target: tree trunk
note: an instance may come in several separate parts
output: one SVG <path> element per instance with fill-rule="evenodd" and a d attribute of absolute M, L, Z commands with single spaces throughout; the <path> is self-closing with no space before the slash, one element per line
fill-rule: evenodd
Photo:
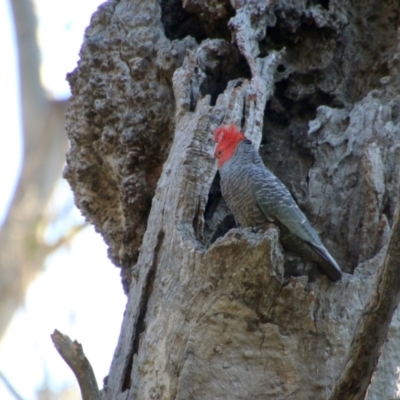
<path fill-rule="evenodd" d="M 399 159 L 400 137 L 399 123 L 398 34 L 400 6 L 397 2 L 320 2 L 314 5 L 298 1 L 262 2 L 173 0 L 153 1 L 110 1 L 99 8 L 87 30 L 78 68 L 69 76 L 73 97 L 66 121 L 70 144 L 65 175 L 74 190 L 76 203 L 108 243 L 110 259 L 121 268 L 128 302 L 120 337 L 103 393 L 104 399 L 329 399 L 378 399 L 395 397 L 400 352 L 392 350 L 400 336 L 399 315 L 395 313 L 377 369 L 378 358 L 399 298 L 398 277 L 395 272 L 399 243 L 399 210 L 394 218 L 400 187 Z M 306 261 L 282 252 L 278 229 L 271 225 L 262 231 L 231 228 L 232 218 L 221 196 L 213 155 L 212 131 L 221 124 L 235 122 L 259 149 L 267 166 L 287 185 L 345 272 L 342 282 L 332 283 Z M 374 371 L 375 379 L 366 395 Z"/>

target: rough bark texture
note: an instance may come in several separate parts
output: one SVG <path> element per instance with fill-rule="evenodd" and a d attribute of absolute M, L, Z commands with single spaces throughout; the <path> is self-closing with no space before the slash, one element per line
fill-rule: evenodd
<path fill-rule="evenodd" d="M 63 334 L 56 329 L 51 336 L 51 338 L 55 347 L 61 356 L 70 368 L 76 377 L 81 391 L 82 400 L 100 400 L 100 394 L 94 372 L 83 351 L 82 345 L 76 341 L 72 341 L 68 336 Z"/>
<path fill-rule="evenodd" d="M 340 400 L 344 398 L 356 400 L 364 399 L 370 383 L 371 377 L 380 356 L 381 349 L 387 335 L 394 311 L 398 305 L 400 298 L 400 281 L 398 277 L 398 271 L 400 255 L 400 205 L 398 205 L 395 213 L 392 230 L 383 266 L 377 272 L 376 282 L 373 293 L 358 322 L 348 354 L 345 367 L 330 396 L 329 400 Z"/>
<path fill-rule="evenodd" d="M 93 17 L 91 26 L 87 29 L 78 69 L 68 76 L 74 100 L 67 114 L 67 128 L 71 145 L 67 158 L 68 165 L 64 172 L 76 195 L 76 204 L 85 216 L 103 236 L 109 247 L 109 256 L 115 265 L 121 266 L 125 290 L 129 289 L 130 277 L 129 268 L 136 262 L 145 228 L 153 194 L 170 145 L 173 129 L 174 102 L 171 83 L 172 73 L 181 63 L 188 47 L 194 47 L 195 43 L 192 38 L 172 43 L 164 36 L 160 16 L 160 8 L 156 2 L 126 2 L 112 1 L 103 5 Z"/>
<path fill-rule="evenodd" d="M 79 66 L 69 77 L 74 97 L 66 121 L 71 144 L 65 174 L 74 191 L 77 205 L 103 236 L 110 247 L 110 257 L 123 271 L 123 281 L 129 297 L 121 334 L 103 396 L 110 399 L 327 399 L 353 354 L 353 339 L 359 319 L 376 292 L 376 272 L 384 263 L 400 186 L 400 146 L 399 35 L 400 4 L 396 1 L 314 2 L 292 1 L 264 2 L 173 0 L 152 1 L 124 0 L 107 2 L 96 12 L 86 33 Z M 232 220 L 221 196 L 213 156 L 212 131 L 221 123 L 236 122 L 258 146 L 267 166 L 285 182 L 347 275 L 337 284 L 310 273 L 309 265 L 281 252 L 278 229 L 271 227 L 259 232 L 231 229 Z M 392 350 L 400 338 L 399 313 L 394 317 L 369 395 L 369 400 L 395 397 L 400 352 Z M 374 351 L 364 348 L 369 363 L 365 388 L 371 379 L 382 339 L 387 335 L 387 323 L 379 327 Z M 398 298 L 393 294 L 392 306 L 385 320 L 390 320 Z M 363 387 L 357 396 L 343 398 L 364 398 Z"/>

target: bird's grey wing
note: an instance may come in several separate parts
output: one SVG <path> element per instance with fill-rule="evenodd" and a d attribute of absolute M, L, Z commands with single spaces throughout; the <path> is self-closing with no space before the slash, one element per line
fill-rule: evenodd
<path fill-rule="evenodd" d="M 322 243 L 316 231 L 311 225 L 306 217 L 297 205 L 289 191 L 281 181 L 268 170 L 264 170 L 260 170 L 253 182 L 253 188 L 258 206 L 267 217 L 279 220 L 282 224 L 286 226 L 290 232 L 306 242 L 322 259 L 326 261 L 323 266 L 329 277 L 334 281 L 341 279 L 341 269 Z"/>
<path fill-rule="evenodd" d="M 262 211 L 268 218 L 277 219 L 288 228 L 291 232 L 305 241 L 319 244 L 320 240 L 317 234 L 310 224 L 306 217 L 297 205 L 289 191 L 282 182 L 267 169 L 261 169 L 257 174 L 253 174 L 254 178 L 252 184 L 252 189 L 255 194 L 257 204 Z"/>

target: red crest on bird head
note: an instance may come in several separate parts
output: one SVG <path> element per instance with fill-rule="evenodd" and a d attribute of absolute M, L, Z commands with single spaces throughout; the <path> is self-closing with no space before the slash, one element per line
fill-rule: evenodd
<path fill-rule="evenodd" d="M 238 129 L 233 123 L 228 125 L 221 126 L 215 130 L 214 135 L 214 139 L 217 144 L 214 155 L 218 160 L 218 167 L 222 167 L 225 162 L 231 158 L 234 153 L 239 142 L 247 139 Z"/>

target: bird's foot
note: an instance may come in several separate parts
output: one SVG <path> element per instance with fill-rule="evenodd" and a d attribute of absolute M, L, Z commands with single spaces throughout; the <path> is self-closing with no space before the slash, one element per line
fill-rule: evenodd
<path fill-rule="evenodd" d="M 265 222 L 265 223 L 258 225 L 254 227 L 252 227 L 252 231 L 255 233 L 265 232 L 266 231 L 271 228 L 274 228 L 275 226 L 274 224 L 269 222 Z"/>

